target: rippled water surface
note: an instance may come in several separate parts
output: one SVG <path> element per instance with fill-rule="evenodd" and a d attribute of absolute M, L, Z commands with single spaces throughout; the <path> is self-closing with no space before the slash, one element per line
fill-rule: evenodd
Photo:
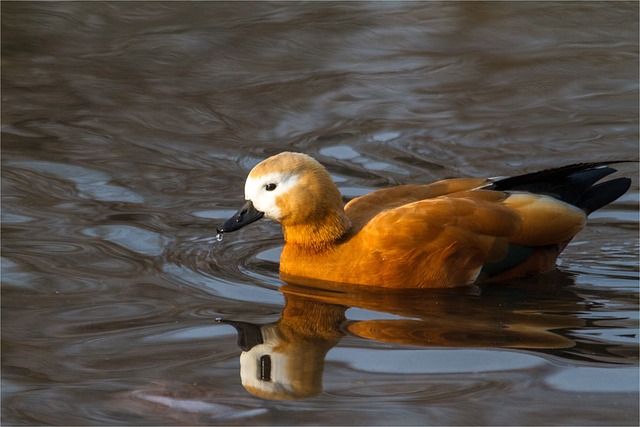
<path fill-rule="evenodd" d="M 634 2 L 379 3 L 69 2 L 2 2 L 2 420 L 3 424 L 118 425 L 151 424 L 364 424 L 507 424 L 638 425 L 638 185 L 636 164 L 619 164 L 620 174 L 634 179 L 627 195 L 591 216 L 590 224 L 563 254 L 558 272 L 490 288 L 437 292 L 384 293 L 314 288 L 282 283 L 277 272 L 282 237 L 278 224 L 264 220 L 216 242 L 215 226 L 230 216 L 243 202 L 243 179 L 255 163 L 284 149 L 309 153 L 326 165 L 346 199 L 392 185 L 425 182 L 448 177 L 509 175 L 568 163 L 638 157 L 638 4 Z M 273 390 L 257 389 L 240 378 L 241 369 L 272 377 Z M 265 338 L 265 354 L 241 353 L 260 329 Z"/>

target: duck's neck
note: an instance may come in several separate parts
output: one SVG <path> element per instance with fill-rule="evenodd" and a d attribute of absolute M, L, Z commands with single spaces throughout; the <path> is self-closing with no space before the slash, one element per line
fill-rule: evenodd
<path fill-rule="evenodd" d="M 351 229 L 351 222 L 342 208 L 327 211 L 324 215 L 316 216 L 305 222 L 293 224 L 283 224 L 283 232 L 286 245 L 296 245 L 299 250 L 303 250 L 307 252 L 318 252 L 326 250 L 333 244 L 344 236 Z"/>

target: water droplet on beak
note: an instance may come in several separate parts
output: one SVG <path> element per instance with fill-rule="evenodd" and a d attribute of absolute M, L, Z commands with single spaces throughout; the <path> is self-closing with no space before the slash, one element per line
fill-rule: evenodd
<path fill-rule="evenodd" d="M 221 242 L 223 239 L 223 233 L 217 233 L 216 238 L 215 236 L 216 241 Z"/>

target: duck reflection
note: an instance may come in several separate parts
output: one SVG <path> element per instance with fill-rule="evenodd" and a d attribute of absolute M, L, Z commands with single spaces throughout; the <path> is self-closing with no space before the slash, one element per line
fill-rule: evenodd
<path fill-rule="evenodd" d="M 238 333 L 238 344 L 242 350 L 240 358 L 242 384 L 252 395 L 271 400 L 291 400 L 308 398 L 322 392 L 322 378 L 326 354 L 346 335 L 382 342 L 427 347 L 469 347 L 526 349 L 553 353 L 571 349 L 577 344 L 571 337 L 571 331 L 585 325 L 585 321 L 575 314 L 585 310 L 584 300 L 575 291 L 569 276 L 556 273 L 545 277 L 554 279 L 554 283 L 544 283 L 544 275 L 535 284 L 530 281 L 483 289 L 473 287 L 448 290 L 372 291 L 342 284 L 313 281 L 289 280 L 279 289 L 285 295 L 285 305 L 278 322 L 261 325 L 227 320 L 220 320 L 235 327 Z M 385 318 L 365 320 L 348 320 L 347 311 L 351 306 L 368 310 L 373 318 L 377 312 Z M 390 320 L 388 314 L 397 315 Z"/>
<path fill-rule="evenodd" d="M 257 325 L 244 322 L 222 321 L 235 327 L 238 332 L 238 344 L 243 351 L 240 358 L 242 384 L 252 394 L 267 399 L 280 400 L 299 399 L 314 396 L 322 391 L 322 377 L 325 356 L 329 350 L 337 344 L 344 335 L 341 326 L 345 319 L 346 306 L 330 304 L 311 298 L 285 293 L 286 302 L 280 318 L 277 322 L 263 325 Z"/>

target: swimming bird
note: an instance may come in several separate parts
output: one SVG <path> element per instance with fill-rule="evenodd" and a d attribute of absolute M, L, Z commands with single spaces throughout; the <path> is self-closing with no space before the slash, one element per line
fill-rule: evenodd
<path fill-rule="evenodd" d="M 245 183 L 245 204 L 235 215 L 217 228 L 219 235 L 237 230 L 263 217 L 279 222 L 283 228 L 284 244 L 280 259 L 280 276 L 287 282 L 300 278 L 393 288 L 433 288 L 469 285 L 515 278 L 554 270 L 558 256 L 575 235 L 585 227 L 588 214 L 614 201 L 628 190 L 631 180 L 626 177 L 597 182 L 616 171 L 605 162 L 576 164 L 512 177 L 495 179 L 471 178 L 454 178 L 423 185 L 404 185 L 378 190 L 343 204 L 340 192 L 327 171 L 318 161 L 303 153 L 283 152 L 261 162 L 250 171 Z"/>

